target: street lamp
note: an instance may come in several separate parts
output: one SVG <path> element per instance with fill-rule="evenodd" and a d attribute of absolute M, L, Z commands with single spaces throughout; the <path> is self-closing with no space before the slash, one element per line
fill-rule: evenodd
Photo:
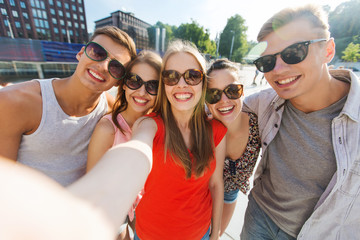
<path fill-rule="evenodd" d="M 231 30 L 232 31 L 229 31 L 233 33 L 231 46 L 230 51 L 229 60 L 231 60 L 231 59 L 233 48 L 234 41 L 235 31 Z"/>

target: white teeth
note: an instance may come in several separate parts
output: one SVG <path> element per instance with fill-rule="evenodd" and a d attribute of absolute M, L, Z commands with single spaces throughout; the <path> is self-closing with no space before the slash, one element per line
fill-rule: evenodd
<path fill-rule="evenodd" d="M 277 82 L 282 85 L 285 84 L 289 83 L 295 80 L 297 77 L 294 77 L 286 79 L 279 81 Z"/>
<path fill-rule="evenodd" d="M 234 106 L 228 106 L 230 107 L 219 108 L 218 110 L 223 113 L 226 112 L 228 112 L 234 108 Z"/>
<path fill-rule="evenodd" d="M 175 94 L 175 98 L 182 100 L 185 100 L 190 98 L 191 96 L 191 94 Z"/>
<path fill-rule="evenodd" d="M 136 98 L 134 96 L 134 99 L 133 97 L 134 101 L 142 104 L 147 102 L 147 100 Z"/>
<path fill-rule="evenodd" d="M 91 70 L 88 71 L 93 75 L 93 76 L 101 81 L 104 81 L 104 79 L 100 76 Z"/>

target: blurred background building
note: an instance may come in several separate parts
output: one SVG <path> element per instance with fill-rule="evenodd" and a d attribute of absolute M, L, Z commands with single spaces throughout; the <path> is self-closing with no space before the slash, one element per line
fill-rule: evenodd
<path fill-rule="evenodd" d="M 126 32 L 133 38 L 136 45 L 137 49 L 149 49 L 149 38 L 147 29 L 153 26 L 135 17 L 133 13 L 129 13 L 118 10 L 112 13 L 111 12 L 111 16 L 95 21 L 95 28 L 102 27 L 108 25 L 112 25 L 117 27 Z"/>
<path fill-rule="evenodd" d="M 0 0 L 0 9 L 1 13 L 0 18 L 0 37 L 24 38 L 74 43 L 85 43 L 88 41 L 88 37 L 85 12 L 84 7 L 84 0 Z"/>

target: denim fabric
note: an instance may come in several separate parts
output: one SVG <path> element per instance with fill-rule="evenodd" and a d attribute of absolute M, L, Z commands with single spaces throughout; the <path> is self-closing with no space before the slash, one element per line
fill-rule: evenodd
<path fill-rule="evenodd" d="M 224 203 L 230 204 L 235 202 L 237 199 L 239 191 L 239 189 L 235 189 L 237 190 L 233 190 L 228 192 L 224 192 Z"/>
<path fill-rule="evenodd" d="M 280 229 L 267 215 L 259 206 L 251 195 L 249 195 L 249 200 L 245 215 L 245 219 L 242 231 L 240 237 L 241 240 L 270 240 L 274 239 L 279 240 L 294 240 L 297 239 L 289 235 Z"/>
<path fill-rule="evenodd" d="M 340 114 L 332 122 L 332 142 L 337 164 L 337 171 L 317 203 L 314 211 L 304 225 L 298 236 L 298 239 L 353 239 L 354 236 L 360 236 L 360 138 L 360 106 L 359 102 L 360 90 L 360 82 L 354 73 L 344 70 L 333 70 L 329 73 L 336 78 L 351 84 L 346 103 Z M 282 117 L 284 100 L 279 97 L 274 90 L 270 88 L 249 96 L 244 100 L 243 111 L 248 112 L 252 112 L 258 115 L 259 131 L 262 142 L 262 152 L 265 152 L 268 145 L 274 138 L 278 131 Z M 255 174 L 255 179 L 261 175 L 266 165 L 266 159 L 261 159 Z"/>

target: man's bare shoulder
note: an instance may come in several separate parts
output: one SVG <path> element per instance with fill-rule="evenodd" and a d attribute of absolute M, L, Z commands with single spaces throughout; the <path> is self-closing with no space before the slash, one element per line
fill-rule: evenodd
<path fill-rule="evenodd" d="M 14 84 L 5 88 L 1 89 L 0 94 L 0 100 L 1 98 L 0 104 L 6 106 L 11 103 L 11 108 L 21 107 L 25 104 L 26 106 L 38 104 L 40 102 L 41 104 L 41 91 L 40 84 L 36 81 L 32 80 L 34 81 L 30 81 L 21 83 Z"/>
<path fill-rule="evenodd" d="M 3 126 L 7 125 L 6 122 L 11 123 L 24 133 L 33 131 L 34 128 L 36 128 L 41 119 L 42 111 L 42 101 L 40 84 L 36 81 L 28 81 L 30 82 L 19 83 L 9 86 L 0 90 L 0 107 L 1 117 L 0 122 L 4 124 Z"/>

